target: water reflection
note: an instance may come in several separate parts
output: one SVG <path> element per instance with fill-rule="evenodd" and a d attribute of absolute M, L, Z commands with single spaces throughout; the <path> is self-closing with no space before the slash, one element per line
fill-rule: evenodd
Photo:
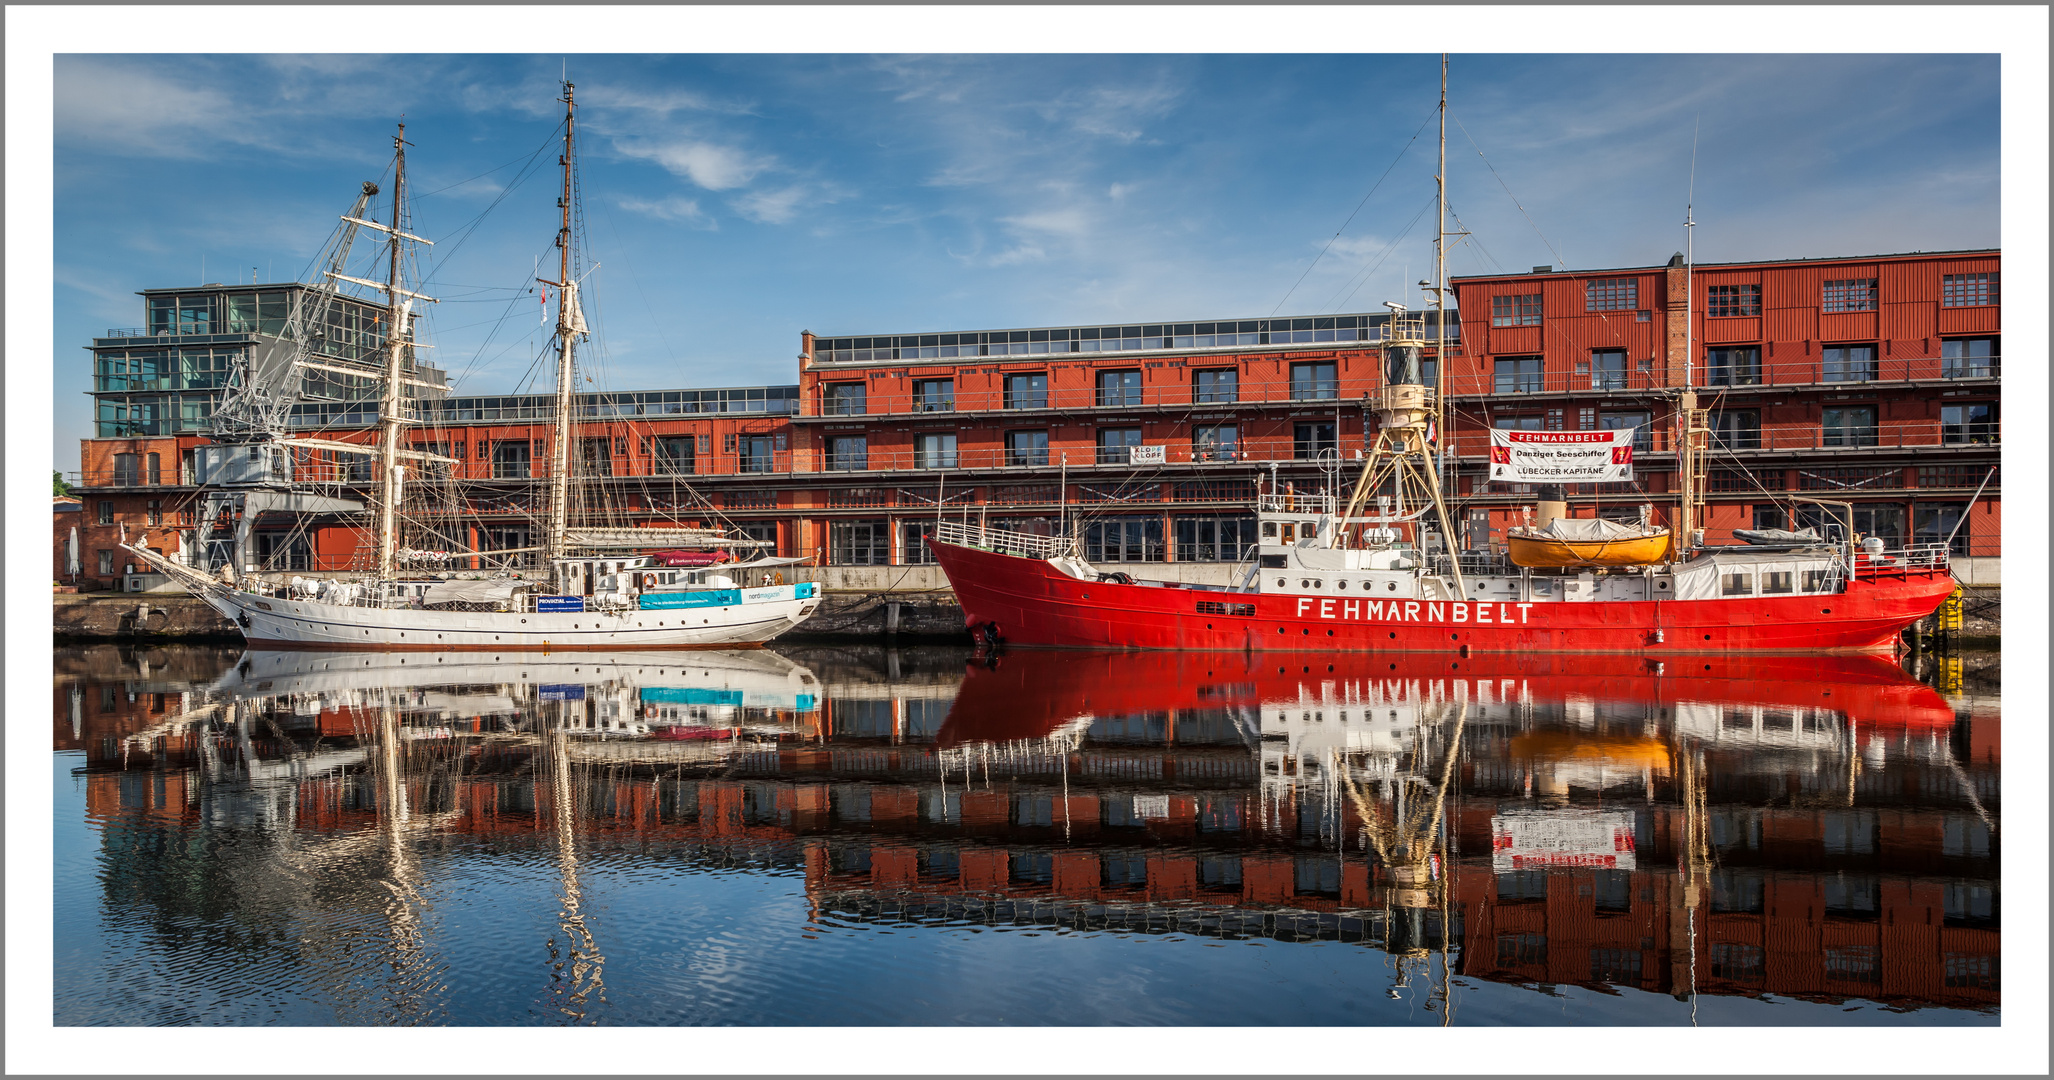
<path fill-rule="evenodd" d="M 243 958 L 215 956 L 215 980 L 292 978 L 341 1023 L 583 1023 L 640 1018 L 614 997 L 645 1001 L 659 984 L 621 943 L 668 910 L 623 911 L 624 881 L 597 868 L 631 864 L 672 883 L 704 872 L 794 876 L 802 883 L 804 912 L 753 928 L 767 938 L 846 931 L 941 934 L 996 927 L 1165 941 L 1336 943 L 1367 949 L 1383 991 L 1451 1024 L 1481 988 L 1585 988 L 1675 997 L 1736 996 L 1994 1011 L 1999 998 L 1997 710 L 1943 696 L 1876 658 L 1381 658 L 1355 655 L 1013 653 L 969 659 L 822 649 L 801 665 L 769 651 L 553 656 L 178 652 L 119 681 L 59 681 L 56 743 L 84 751 L 84 809 L 101 830 L 100 916 L 105 924 L 149 924 L 148 948 L 178 949 L 176 926 L 238 926 Z M 546 974 L 533 978 L 478 956 L 452 923 L 473 908 L 526 902 L 516 872 L 550 881 Z M 76 1022 L 177 1022 L 177 1014 L 96 1013 L 82 1004 Z M 1301 1023 L 1407 1022 L 1341 1007 Z M 1560 1002 L 1536 997 L 1531 1023 L 1560 1023 Z M 825 1022 L 730 1012 L 718 1022 Z M 1196 1012 L 1148 1022 L 1250 1022 Z M 483 993 L 457 972 L 483 966 L 493 973 Z"/>

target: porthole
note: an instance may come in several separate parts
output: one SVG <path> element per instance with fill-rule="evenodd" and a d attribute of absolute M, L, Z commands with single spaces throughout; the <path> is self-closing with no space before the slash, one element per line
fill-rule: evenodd
<path fill-rule="evenodd" d="M 1657 582 L 1657 588 L 1663 590 L 1669 589 L 1670 583 L 1666 581 Z"/>
<path fill-rule="evenodd" d="M 1280 588 L 1286 587 L 1287 583 L 1285 578 L 1279 578 L 1276 585 Z"/>
<path fill-rule="evenodd" d="M 1327 629 L 1326 634 L 1330 637 L 1335 636 L 1335 631 L 1332 629 Z"/>
<path fill-rule="evenodd" d="M 1394 632 L 1390 632 L 1388 636 L 1391 639 L 1396 639 L 1398 635 Z"/>
<path fill-rule="evenodd" d="M 1308 579 L 1301 579 L 1301 588 L 1306 588 L 1308 589 L 1312 587 L 1312 582 Z"/>
<path fill-rule="evenodd" d="M 1339 590 L 1346 590 L 1347 586 L 1346 580 L 1338 580 L 1336 587 Z"/>
<path fill-rule="evenodd" d="M 1387 583 L 1387 590 L 1392 591 L 1396 591 L 1397 587 L 1397 582 L 1394 580 Z"/>
<path fill-rule="evenodd" d="M 1309 636 L 1310 632 L 1309 627 L 1301 629 L 1304 636 Z"/>
<path fill-rule="evenodd" d="M 1486 583 L 1480 581 L 1476 583 L 1475 587 L 1477 591 L 1483 591 L 1487 587 Z"/>

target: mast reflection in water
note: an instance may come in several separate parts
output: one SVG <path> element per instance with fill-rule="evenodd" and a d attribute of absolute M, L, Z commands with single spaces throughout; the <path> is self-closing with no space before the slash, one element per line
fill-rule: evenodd
<path fill-rule="evenodd" d="M 1993 699 L 1946 698 L 1878 658 L 1400 657 L 1277 654 L 816 651 L 620 655 L 213 653 L 170 650 L 136 659 L 123 680 L 59 677 L 58 1023 L 63 1024 L 934 1024 L 967 1023 L 1318 1024 L 1801 1023 L 1995 1023 L 1999 994 L 1997 710 Z"/>

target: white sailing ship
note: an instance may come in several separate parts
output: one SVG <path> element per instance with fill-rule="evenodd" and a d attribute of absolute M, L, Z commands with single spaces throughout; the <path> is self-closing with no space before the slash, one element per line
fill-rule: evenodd
<path fill-rule="evenodd" d="M 150 548 L 147 535 L 122 547 L 235 621 L 250 644 L 272 647 L 382 650 L 630 650 L 759 645 L 803 622 L 821 602 L 816 583 L 784 583 L 782 568 L 804 561 L 754 554 L 768 542 L 731 538 L 714 529 L 573 527 L 570 511 L 578 341 L 588 337 L 574 260 L 575 87 L 566 81 L 558 279 L 538 281 L 556 290 L 556 390 L 546 530 L 539 573 L 408 572 L 428 560 L 401 545 L 400 509 L 411 468 L 452 465 L 453 459 L 419 449 L 401 449 L 402 432 L 411 422 L 407 385 L 424 386 L 413 374 L 413 308 L 434 299 L 401 286 L 409 245 L 431 243 L 404 231 L 405 127 L 396 135 L 392 221 L 383 225 L 364 217 L 372 183 L 348 215 L 324 277 L 295 298 L 291 356 L 255 351 L 216 413 L 216 446 L 206 448 L 202 523 L 240 518 L 236 555 L 216 575 Z M 352 511 L 361 505 L 292 484 L 292 458 L 307 451 L 375 456 L 379 466 L 376 570 L 350 579 L 264 578 L 237 568 L 250 523 L 264 510 L 311 513 Z M 383 292 L 384 349 L 377 446 L 285 435 L 289 396 L 269 387 L 295 385 L 303 368 L 357 376 L 379 373 L 333 365 L 313 344 L 321 337 L 321 307 L 338 295 L 343 281 Z M 342 274 L 350 238 L 359 226 L 386 235 L 390 255 L 383 283 Z M 637 554 L 654 549 L 704 554 L 702 558 Z M 755 555 L 720 565 L 716 553 Z"/>

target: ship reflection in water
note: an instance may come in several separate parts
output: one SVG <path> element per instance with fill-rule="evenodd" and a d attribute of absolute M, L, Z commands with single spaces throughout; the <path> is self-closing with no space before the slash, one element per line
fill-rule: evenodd
<path fill-rule="evenodd" d="M 1998 716 L 1994 699 L 1947 698 L 1876 657 L 1418 657 L 1294 654 L 815 651 L 604 655 L 209 653 L 193 650 L 133 659 L 122 681 L 59 677 L 56 742 L 93 850 L 66 853 L 61 778 L 58 868 L 58 1023 L 1523 1024 L 1680 1023 L 1888 1023 L 1915 1009 L 1924 1022 L 1995 1023 L 1999 999 Z M 119 971 L 165 971 L 182 992 L 131 996 Z"/>

